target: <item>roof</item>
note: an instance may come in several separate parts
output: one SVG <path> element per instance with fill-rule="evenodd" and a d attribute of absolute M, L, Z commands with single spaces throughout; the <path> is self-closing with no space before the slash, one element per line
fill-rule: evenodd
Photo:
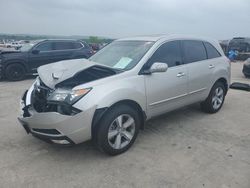
<path fill-rule="evenodd" d="M 82 40 L 74 39 L 45 39 L 43 40 L 41 41 L 80 41 Z"/>
<path fill-rule="evenodd" d="M 144 36 L 140 36 L 130 37 L 118 39 L 118 41 L 122 41 L 133 40 L 137 41 L 135 40 L 142 41 L 156 41 L 164 37 L 166 35 L 146 35 Z"/>
<path fill-rule="evenodd" d="M 212 39 L 207 38 L 203 37 L 199 37 L 187 35 L 147 35 L 145 36 L 139 36 L 124 38 L 119 39 L 116 41 L 126 41 L 130 40 L 141 41 L 151 41 L 155 42 L 162 39 L 168 40 L 175 39 L 181 39 L 198 40 L 211 41 Z"/>

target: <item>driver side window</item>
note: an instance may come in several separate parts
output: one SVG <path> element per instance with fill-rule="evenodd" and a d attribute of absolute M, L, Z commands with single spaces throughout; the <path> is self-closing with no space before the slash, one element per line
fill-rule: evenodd
<path fill-rule="evenodd" d="M 167 63 L 168 65 L 168 67 L 172 67 L 177 66 L 182 64 L 181 46 L 181 42 L 179 41 L 172 41 L 164 44 L 159 47 L 152 56 L 149 61 L 149 64 L 152 65 L 152 63 L 156 62 Z"/>
<path fill-rule="evenodd" d="M 52 43 L 50 42 L 46 42 L 41 44 L 40 44 L 34 49 L 41 51 L 52 51 Z"/>

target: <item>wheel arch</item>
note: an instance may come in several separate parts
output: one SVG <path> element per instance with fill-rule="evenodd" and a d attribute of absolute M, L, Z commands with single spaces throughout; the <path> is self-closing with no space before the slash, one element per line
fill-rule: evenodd
<path fill-rule="evenodd" d="M 223 77 L 222 77 L 218 79 L 217 79 L 215 83 L 220 82 L 224 84 L 222 85 L 224 85 L 226 90 L 226 94 L 227 94 L 229 86 L 228 83 L 227 79 Z"/>
<path fill-rule="evenodd" d="M 5 72 L 5 69 L 9 66 L 14 64 L 18 64 L 22 65 L 25 69 L 26 73 L 28 72 L 28 68 L 26 64 L 23 60 L 17 60 L 19 59 L 15 60 L 14 60 L 6 62 L 3 66 Z"/>
<path fill-rule="evenodd" d="M 137 110 L 140 118 L 140 129 L 144 129 L 145 122 L 147 118 L 146 119 L 146 114 L 141 107 L 136 101 L 129 99 L 125 99 L 116 102 L 109 107 L 107 107 L 96 109 L 93 118 L 91 128 L 91 132 L 92 138 L 94 138 L 95 132 L 98 127 L 98 123 L 99 123 L 106 113 L 109 113 L 109 110 L 116 106 L 121 105 L 127 105 Z"/>

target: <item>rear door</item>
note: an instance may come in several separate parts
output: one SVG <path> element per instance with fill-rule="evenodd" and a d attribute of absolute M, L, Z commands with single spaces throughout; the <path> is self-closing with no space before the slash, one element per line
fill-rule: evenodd
<path fill-rule="evenodd" d="M 154 62 L 158 62 L 167 63 L 169 67 L 166 72 L 158 73 L 154 73 L 150 75 L 145 75 L 145 81 L 147 101 L 147 110 L 150 117 L 155 116 L 163 113 L 177 108 L 185 105 L 185 98 L 187 95 L 187 70 L 186 65 L 183 64 L 182 56 L 181 51 L 181 41 L 172 41 L 161 45 L 152 56 L 147 63 L 149 68 Z"/>
<path fill-rule="evenodd" d="M 53 42 L 54 57 L 56 61 L 66 60 L 68 59 L 72 59 L 73 57 L 73 55 L 75 51 L 75 47 L 74 42 L 70 41 L 55 41 L 57 42 Z"/>
<path fill-rule="evenodd" d="M 182 43 L 185 64 L 187 64 L 188 74 L 188 85 L 189 103 L 192 103 L 200 100 L 207 96 L 208 90 L 210 90 L 212 78 L 213 70 L 215 65 L 208 60 L 207 58 L 207 54 L 205 46 L 203 42 L 202 41 L 194 40 L 184 40 Z"/>

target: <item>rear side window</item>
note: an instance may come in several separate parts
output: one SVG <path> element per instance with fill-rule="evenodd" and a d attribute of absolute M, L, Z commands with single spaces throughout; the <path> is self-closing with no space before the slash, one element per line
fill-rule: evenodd
<path fill-rule="evenodd" d="M 74 49 L 78 49 L 84 47 L 84 45 L 79 42 L 75 42 L 74 45 Z"/>
<path fill-rule="evenodd" d="M 200 61 L 207 59 L 206 50 L 203 44 L 204 43 L 200 41 L 186 40 L 188 41 L 183 41 L 183 49 L 184 53 L 185 63 L 190 63 Z"/>
<path fill-rule="evenodd" d="M 216 48 L 209 43 L 208 42 L 204 42 L 204 44 L 206 48 L 208 59 L 216 58 L 221 56 L 219 52 L 218 52 Z"/>
<path fill-rule="evenodd" d="M 75 49 L 74 44 L 73 42 L 54 42 L 54 50 L 64 50 Z"/>
<path fill-rule="evenodd" d="M 150 59 L 150 65 L 155 62 L 158 62 L 167 63 L 169 67 L 171 67 L 179 65 L 182 63 L 181 49 L 181 45 L 180 41 L 170 41 L 172 42 L 168 42 L 159 47 Z"/>
<path fill-rule="evenodd" d="M 41 44 L 39 44 L 36 48 L 36 50 L 43 51 L 51 51 L 52 49 L 52 43 L 50 42 L 45 42 Z"/>

